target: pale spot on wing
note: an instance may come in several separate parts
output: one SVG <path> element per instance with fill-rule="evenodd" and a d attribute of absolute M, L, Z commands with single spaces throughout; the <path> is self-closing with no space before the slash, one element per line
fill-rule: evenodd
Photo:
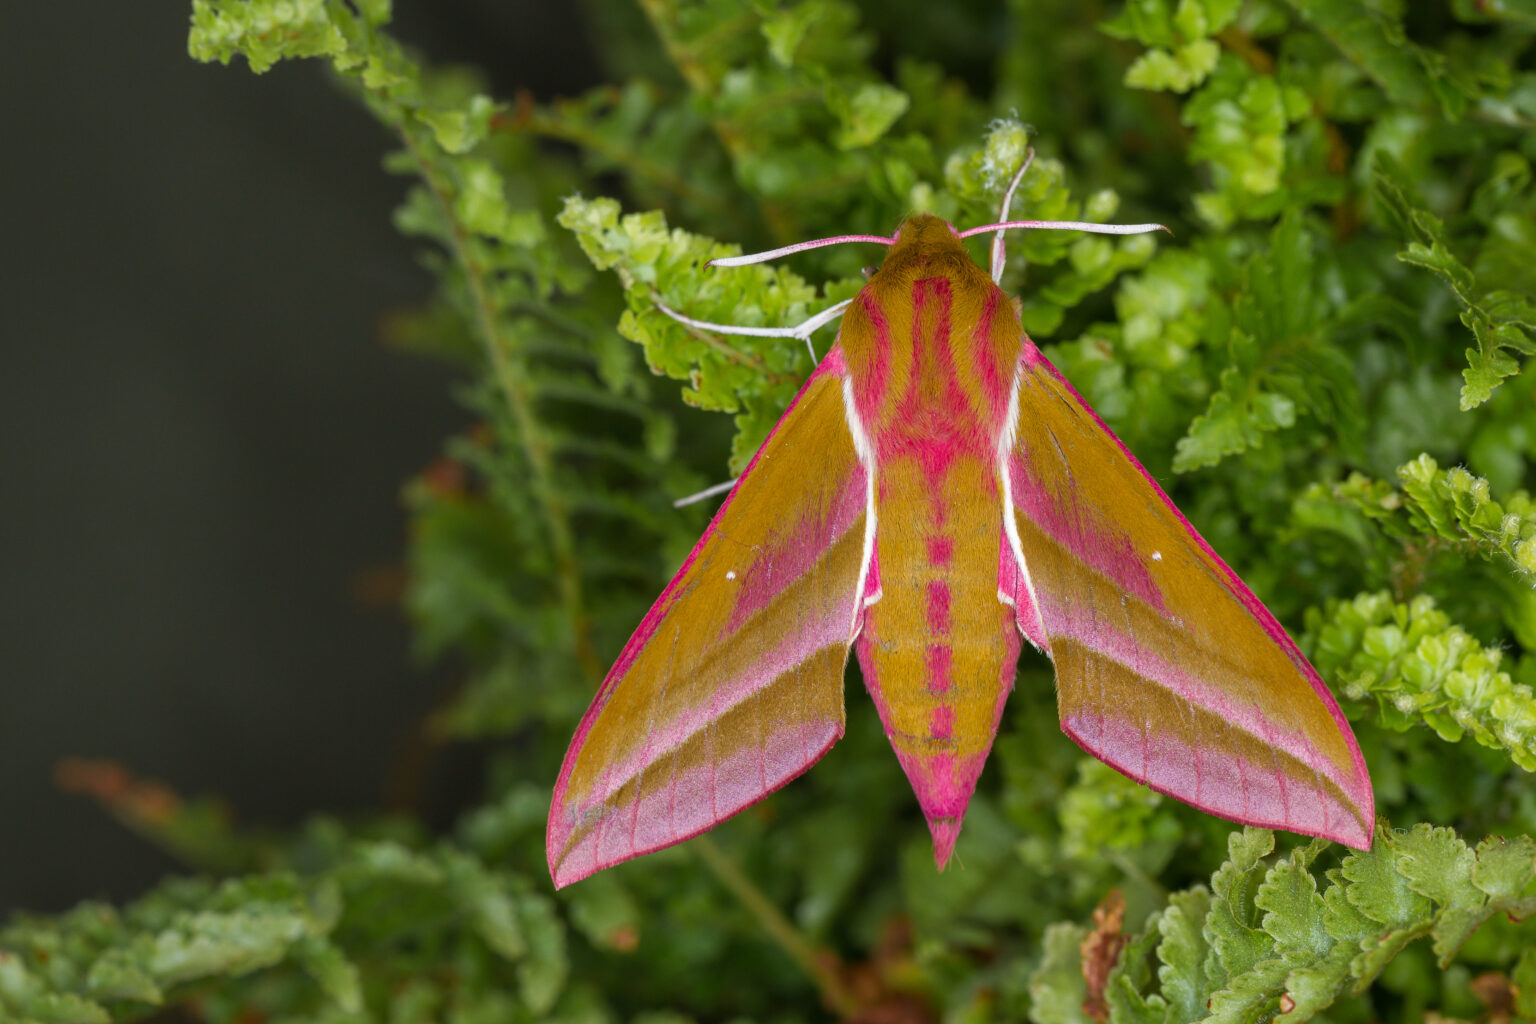
<path fill-rule="evenodd" d="M 1198 536 L 1108 433 L 1069 392 L 1042 376 L 1036 394 L 1038 415 L 1020 414 L 1033 442 L 1016 450 L 1017 465 L 1035 459 L 1036 477 L 1022 481 L 1048 496 L 1071 495 L 1059 518 L 1027 521 L 1028 503 L 1016 495 L 1013 511 L 1022 549 L 1042 587 L 1043 617 L 1054 644 L 1061 630 L 1064 657 L 1075 674 L 1057 677 L 1062 697 L 1073 696 L 1073 714 L 1062 721 L 1074 739 L 1127 774 L 1218 814 L 1319 834 L 1357 845 L 1359 827 L 1369 815 L 1370 794 L 1347 726 L 1319 720 L 1334 704 L 1273 621 Z M 1124 556 L 1157 581 L 1179 572 L 1180 593 L 1216 592 L 1205 600 L 1142 610 L 1143 595 L 1126 586 L 1122 575 L 1134 565 L 1096 564 L 1074 540 L 1080 524 L 1102 517 L 1109 527 L 1150 519 L 1174 534 L 1161 544 L 1152 528 L 1128 528 Z M 1069 463 L 1083 445 L 1089 455 L 1107 455 L 1117 488 Z M 1355 772 L 1335 764 L 1334 729 L 1342 730 L 1344 754 L 1354 754 Z M 1290 701 L 1266 708 L 1260 698 L 1272 687 Z M 1129 680 L 1154 688 L 1142 703 Z M 1293 680 L 1310 684 L 1311 693 L 1294 693 Z M 1103 713 L 1112 691 L 1117 704 L 1113 715 Z M 1269 654 L 1289 655 L 1294 667 L 1280 663 Z M 1231 751 L 1210 740 L 1227 736 Z M 1233 636 L 1255 642 L 1227 644 Z M 1160 689 L 1178 703 L 1153 694 Z M 1215 631 L 1213 621 L 1233 628 Z M 1152 702 L 1166 706 L 1154 715 Z"/>
<path fill-rule="evenodd" d="M 811 381 L 747 477 L 738 483 L 736 511 L 719 516 L 635 634 L 579 729 L 557 783 L 546 846 L 556 884 L 564 885 L 612 863 L 688 838 L 779 787 L 818 759 L 842 733 L 842 683 L 847 623 L 854 617 L 867 496 L 864 470 L 843 427 L 839 376 L 829 370 Z M 800 492 L 792 485 L 791 462 L 774 457 L 776 444 L 815 463 Z M 753 494 L 791 503 L 798 517 L 754 515 Z M 784 528 L 798 518 L 814 521 L 805 537 Z M 748 602 L 740 623 L 729 621 Z M 701 649 L 699 640 L 718 638 Z"/>

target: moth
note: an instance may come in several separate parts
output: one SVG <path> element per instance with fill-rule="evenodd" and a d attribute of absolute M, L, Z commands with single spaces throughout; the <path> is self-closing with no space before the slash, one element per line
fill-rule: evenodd
<path fill-rule="evenodd" d="M 840 240 L 885 243 L 886 257 L 856 297 L 792 330 L 754 331 L 680 320 L 726 331 L 802 335 L 841 312 L 839 334 L 617 659 L 577 730 L 555 785 L 547 832 L 547 858 L 556 887 L 703 832 L 806 772 L 844 733 L 843 677 L 850 647 L 931 831 L 935 862 L 946 865 L 997 730 L 1025 640 L 1054 663 L 1061 729 L 1084 750 L 1150 788 L 1223 818 L 1369 847 L 1374 826 L 1373 789 L 1358 745 L 1332 695 L 1280 624 L 1195 530 L 1146 471 L 1025 334 L 1017 308 L 1000 289 L 1005 228 L 1048 227 L 1126 233 L 1159 227 L 1007 221 L 1007 198 L 998 223 L 961 232 L 934 215 L 912 215 L 892 237 L 846 236 L 714 263 L 733 266 Z M 962 238 L 995 231 L 990 275 L 969 257 Z"/>

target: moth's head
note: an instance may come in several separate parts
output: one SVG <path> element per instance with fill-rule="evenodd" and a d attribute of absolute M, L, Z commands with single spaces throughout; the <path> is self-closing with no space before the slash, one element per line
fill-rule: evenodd
<path fill-rule="evenodd" d="M 961 243 L 957 230 L 948 222 L 932 214 L 918 213 L 910 216 L 899 226 L 894 235 L 895 241 L 889 254 L 896 254 L 905 247 L 936 249 L 947 245 L 952 248 L 959 248 Z"/>
<path fill-rule="evenodd" d="M 914 214 L 906 219 L 900 226 L 880 268 L 880 274 L 889 276 L 907 271 L 922 273 L 941 273 L 959 263 L 975 266 L 955 228 L 942 218 L 929 214 Z"/>

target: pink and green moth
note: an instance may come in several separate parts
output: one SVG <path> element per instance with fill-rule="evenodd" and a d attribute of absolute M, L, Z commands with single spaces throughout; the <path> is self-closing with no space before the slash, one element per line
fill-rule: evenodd
<path fill-rule="evenodd" d="M 713 263 L 730 267 L 841 240 L 887 244 L 885 260 L 856 297 L 795 328 L 772 332 L 687 322 L 723 330 L 803 336 L 842 312 L 838 337 L 732 489 L 702 537 L 625 646 L 578 727 L 555 786 L 547 832 L 547 857 L 556 886 L 704 832 L 808 770 L 844 733 L 843 679 L 849 647 L 930 828 L 937 865 L 947 863 L 1012 687 L 1023 639 L 1054 663 L 1061 728 L 1086 751 L 1141 783 L 1222 818 L 1369 847 L 1374 826 L 1373 791 L 1359 748 L 1332 695 L 1275 618 L 1206 543 L 1145 470 L 1024 333 L 1017 308 L 1000 289 L 1003 229 L 1025 226 L 1130 233 L 1159 227 L 1007 221 L 1007 197 L 998 223 L 961 232 L 933 215 L 912 215 L 892 237 L 846 236 Z M 990 276 L 968 256 L 961 239 L 995 231 Z"/>

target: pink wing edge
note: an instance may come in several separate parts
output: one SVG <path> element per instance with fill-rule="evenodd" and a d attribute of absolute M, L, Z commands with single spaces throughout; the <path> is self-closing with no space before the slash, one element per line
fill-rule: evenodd
<path fill-rule="evenodd" d="M 613 664 L 580 722 L 567 751 L 553 791 L 546 833 L 546 856 L 554 888 L 559 889 L 627 860 L 686 842 L 713 829 L 723 821 L 764 800 L 808 771 L 845 735 L 842 726 L 800 767 L 754 798 L 698 828 L 642 851 L 605 861 L 588 861 L 579 866 L 562 868 L 555 860 L 574 827 L 566 824 L 566 788 L 578 754 L 606 702 L 606 696 L 656 632 L 684 579 L 736 499 L 740 482 L 752 474 L 764 452 L 813 384 L 826 375 L 846 376 L 846 362 L 841 349 L 834 345 L 801 387 L 761 445 L 670 582 L 660 594 Z M 850 646 L 862 626 L 863 595 L 855 596 L 856 616 L 849 640 Z M 861 572 L 861 584 L 867 585 L 871 573 Z"/>
<path fill-rule="evenodd" d="M 1344 736 L 1350 750 L 1356 786 L 1364 795 L 1365 819 L 1375 821 L 1374 793 L 1365 759 L 1337 700 L 1286 630 L 1186 518 L 1153 477 L 1068 380 L 1026 336 L 1021 359 L 1021 372 L 1042 365 L 1113 443 L 1182 526 L 1200 550 L 1222 571 L 1232 593 L 1272 640 L 1302 672 Z M 1287 829 L 1285 822 L 1245 819 L 1233 816 L 1226 810 L 1202 805 L 1138 777 L 1135 771 L 1089 748 L 1085 739 L 1063 721 L 1062 730 L 1084 751 L 1155 791 L 1219 818 L 1257 827 Z M 1326 838 L 1360 850 L 1371 849 L 1375 827 L 1363 826 L 1358 831 L 1324 834 Z M 1021 631 L 1034 642 L 1030 629 L 1024 624 L 1025 609 L 1022 600 L 1017 606 Z M 1038 608 L 1028 610 L 1038 618 Z"/>

